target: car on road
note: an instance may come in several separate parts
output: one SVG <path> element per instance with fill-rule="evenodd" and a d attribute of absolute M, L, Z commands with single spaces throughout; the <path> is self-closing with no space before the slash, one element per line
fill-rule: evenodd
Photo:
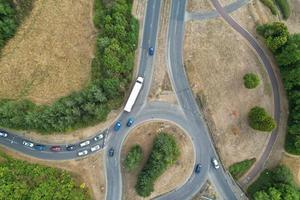
<path fill-rule="evenodd" d="M 126 127 L 130 127 L 134 122 L 134 119 L 133 118 L 129 118 L 126 125 L 128 126 Z"/>
<path fill-rule="evenodd" d="M 104 138 L 104 135 L 102 134 L 100 134 L 94 137 L 94 141 L 96 141 L 100 140 Z"/>
<path fill-rule="evenodd" d="M 120 130 L 121 126 L 121 122 L 118 121 L 118 123 L 117 121 L 114 127 L 115 132 L 116 131 Z"/>
<path fill-rule="evenodd" d="M 40 151 L 44 151 L 46 149 L 45 145 L 37 144 L 38 145 L 34 145 L 34 149 Z"/>
<path fill-rule="evenodd" d="M 90 144 L 90 141 L 88 140 L 86 141 L 85 141 L 81 143 L 80 142 L 80 147 L 82 147 L 86 146 Z"/>
<path fill-rule="evenodd" d="M 76 149 L 75 145 L 67 145 L 66 148 L 67 151 L 74 151 Z"/>
<path fill-rule="evenodd" d="M 100 149 L 100 145 L 96 145 L 92 147 L 91 148 L 91 152 L 92 152 L 96 151 Z"/>
<path fill-rule="evenodd" d="M 114 156 L 114 150 L 115 149 L 111 148 L 109 150 L 109 156 L 112 157 Z"/>
<path fill-rule="evenodd" d="M 154 48 L 152 47 L 150 47 L 148 52 L 150 56 L 151 54 L 151 56 L 154 55 Z"/>
<path fill-rule="evenodd" d="M 212 163 L 215 169 L 218 169 L 220 167 L 218 162 L 216 158 L 212 158 Z"/>
<path fill-rule="evenodd" d="M 88 154 L 88 150 L 82 150 L 84 151 L 79 151 L 78 154 L 78 156 L 83 156 Z"/>
<path fill-rule="evenodd" d="M 32 143 L 27 141 L 23 141 L 23 145 L 27 147 L 31 147 L 31 148 L 35 145 Z"/>
<path fill-rule="evenodd" d="M 0 137 L 7 137 L 8 135 L 6 132 L 2 131 L 0 131 Z"/>
<path fill-rule="evenodd" d="M 54 152 L 58 152 L 62 150 L 63 149 L 59 146 L 53 146 L 49 149 Z"/>
<path fill-rule="evenodd" d="M 198 163 L 195 168 L 195 173 L 198 173 L 196 174 L 200 173 L 201 167 L 202 167 L 200 163 Z"/>

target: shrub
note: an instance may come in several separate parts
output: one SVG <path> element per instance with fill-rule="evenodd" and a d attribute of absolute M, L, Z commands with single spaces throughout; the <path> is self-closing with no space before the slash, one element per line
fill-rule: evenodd
<path fill-rule="evenodd" d="M 275 0 L 275 1 L 281 12 L 284 19 L 288 19 L 288 18 L 290 15 L 290 8 L 289 4 L 287 0 Z"/>
<path fill-rule="evenodd" d="M 234 164 L 229 167 L 229 171 L 235 179 L 237 179 L 244 175 L 250 168 L 255 162 L 257 160 L 254 158 L 250 159 L 248 159 Z"/>
<path fill-rule="evenodd" d="M 132 171 L 134 169 L 139 165 L 143 158 L 143 154 L 142 149 L 139 145 L 136 145 L 132 146 L 126 157 L 124 161 L 124 165 L 125 167 L 128 171 Z"/>
<path fill-rule="evenodd" d="M 137 182 L 135 187 L 136 191 L 140 196 L 145 197 L 149 196 L 153 191 L 154 183 L 158 177 L 162 175 L 164 171 L 178 159 L 180 152 L 174 137 L 166 133 L 161 133 L 155 137 L 153 147 L 149 157 L 144 167 L 138 176 Z"/>
<path fill-rule="evenodd" d="M 262 131 L 269 132 L 273 130 L 276 126 L 274 119 L 268 115 L 264 108 L 259 107 L 255 106 L 257 107 L 252 108 L 249 113 L 248 116 L 249 123 L 250 125 L 253 129 Z"/>
<path fill-rule="evenodd" d="M 255 88 L 260 84 L 260 80 L 258 76 L 259 75 L 257 75 L 253 73 L 249 73 L 247 74 L 243 77 L 244 81 L 244 84 L 246 88 L 251 89 Z"/>
<path fill-rule="evenodd" d="M 260 0 L 263 4 L 269 8 L 273 15 L 277 15 L 278 14 L 277 9 L 275 5 L 273 0 Z"/>

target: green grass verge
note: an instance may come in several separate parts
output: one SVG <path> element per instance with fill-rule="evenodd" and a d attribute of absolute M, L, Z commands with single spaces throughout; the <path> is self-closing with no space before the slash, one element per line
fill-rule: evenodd
<path fill-rule="evenodd" d="M 277 8 L 273 0 L 260 0 L 263 4 L 269 8 L 273 15 L 277 15 L 278 13 Z"/>
<path fill-rule="evenodd" d="M 251 167 L 255 162 L 257 160 L 254 158 L 250 159 L 248 159 L 234 164 L 229 167 L 229 171 L 232 175 L 235 178 L 233 179 L 238 179 L 246 173 Z"/>
<path fill-rule="evenodd" d="M 290 15 L 290 8 L 289 4 L 287 0 L 275 0 L 276 3 L 282 14 L 283 18 L 283 19 L 287 20 Z"/>

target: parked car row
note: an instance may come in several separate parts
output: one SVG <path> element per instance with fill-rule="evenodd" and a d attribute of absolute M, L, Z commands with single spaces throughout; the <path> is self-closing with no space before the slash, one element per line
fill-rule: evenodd
<path fill-rule="evenodd" d="M 76 154 L 79 156 L 84 156 L 88 154 L 89 152 L 89 150 L 87 149 L 80 151 Z M 99 144 L 94 146 L 93 145 L 90 149 L 90 152 L 94 152 L 100 149 L 101 148 Z"/>

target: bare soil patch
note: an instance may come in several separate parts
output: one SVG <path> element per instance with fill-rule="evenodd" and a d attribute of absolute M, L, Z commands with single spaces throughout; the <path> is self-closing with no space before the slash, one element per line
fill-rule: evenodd
<path fill-rule="evenodd" d="M 291 155 L 287 153 L 283 153 L 282 162 L 281 160 L 282 164 L 283 164 L 289 167 L 293 174 L 294 180 L 297 185 L 300 186 L 300 157 L 298 156 Z"/>
<path fill-rule="evenodd" d="M 104 152 L 100 150 L 100 152 L 83 159 L 78 160 L 62 161 L 48 161 L 37 159 L 32 157 L 26 156 L 17 152 L 12 151 L 2 147 L 0 147 L 0 150 L 13 157 L 17 159 L 23 160 L 31 163 L 35 163 L 52 167 L 59 168 L 71 172 L 76 181 L 80 185 L 85 185 L 88 189 L 93 199 L 98 200 L 105 200 L 106 184 L 104 158 Z"/>
<path fill-rule="evenodd" d="M 188 0 L 187 5 L 187 11 L 190 12 L 197 12 L 205 10 L 212 10 L 213 8 L 208 0 L 200 0 L 202 1 L 196 0 Z"/>
<path fill-rule="evenodd" d="M 160 22 L 159 31 L 157 39 L 156 51 L 154 63 L 154 70 L 152 78 L 151 89 L 149 95 L 149 100 L 154 100 L 165 101 L 171 103 L 176 103 L 176 97 L 172 89 L 171 83 L 169 77 L 167 67 L 167 37 L 169 21 L 171 0 L 166 0 L 162 2 Z"/>
<path fill-rule="evenodd" d="M 210 182 L 211 181 L 207 181 L 203 186 L 199 192 L 194 196 L 192 200 L 201 200 L 205 199 L 205 196 L 207 199 L 218 200 L 220 199 L 214 187 Z"/>
<path fill-rule="evenodd" d="M 257 105 L 266 108 L 267 112 L 273 115 L 273 103 L 272 92 L 269 80 L 265 70 L 252 50 L 241 37 L 237 34 L 223 21 L 219 19 L 208 20 L 210 21 L 190 22 L 186 23 L 186 31 L 184 51 L 185 64 L 189 79 L 193 91 L 201 100 L 205 116 L 214 139 L 214 141 L 222 160 L 226 167 L 241 160 L 254 157 L 258 158 L 263 150 L 265 145 L 268 140 L 269 135 L 250 128 L 247 121 L 247 115 L 250 109 Z M 261 83 L 256 89 L 250 90 L 245 88 L 243 84 L 243 75 L 249 72 L 253 72 L 259 75 Z"/>
<path fill-rule="evenodd" d="M 143 151 L 144 157 L 141 167 L 134 171 L 130 173 L 125 171 L 125 170 L 122 166 L 123 184 L 123 189 L 124 199 L 132 200 L 147 199 L 151 199 L 159 195 L 167 192 L 185 183 L 188 178 L 193 173 L 194 165 L 194 152 L 193 145 L 189 137 L 178 127 L 168 122 L 149 122 L 134 129 L 129 135 L 124 143 L 122 150 L 121 157 L 122 162 L 130 149 L 134 144 L 138 144 L 142 147 Z M 180 148 L 180 156 L 177 162 L 166 171 L 156 182 L 154 187 L 154 191 L 149 198 L 142 198 L 137 195 L 134 188 L 137 178 L 138 174 L 147 160 L 153 145 L 153 140 L 156 135 L 162 131 L 170 134 L 174 136 Z"/>
<path fill-rule="evenodd" d="M 67 95 L 73 91 L 77 91 L 84 87 L 88 81 L 90 76 L 91 61 L 93 54 L 96 32 L 92 20 L 93 0 L 61 1 L 56 0 L 52 1 L 48 0 L 36 0 L 31 13 L 21 26 L 13 39 L 11 39 L 3 50 L 3 54 L 0 61 L 0 73 L 1 77 L 0 98 L 10 98 L 14 99 L 27 98 L 39 104 L 45 104 L 50 103 L 62 96 Z"/>
<path fill-rule="evenodd" d="M 298 0 L 289 0 L 291 10 L 291 14 L 287 21 L 286 20 L 287 27 L 288 25 L 289 32 L 294 33 L 300 33 L 300 1 Z"/>

